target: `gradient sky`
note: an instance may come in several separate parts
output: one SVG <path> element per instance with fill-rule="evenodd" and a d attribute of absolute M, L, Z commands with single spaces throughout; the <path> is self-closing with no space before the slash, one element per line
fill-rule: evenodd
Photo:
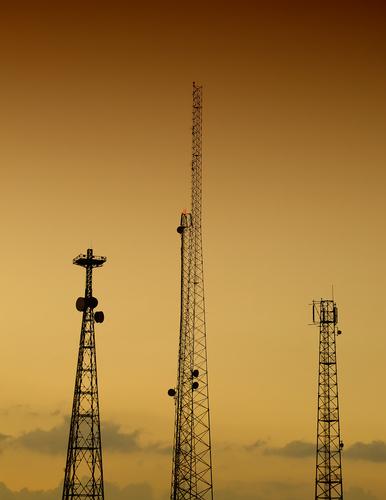
<path fill-rule="evenodd" d="M 179 237 L 176 232 L 180 211 L 190 206 L 191 88 L 193 80 L 204 86 L 204 250 L 215 495 L 218 500 L 304 500 L 312 498 L 314 487 L 318 340 L 317 329 L 311 326 L 311 300 L 330 297 L 333 284 L 343 332 L 338 344 L 342 436 L 345 443 L 343 476 L 346 500 L 382 500 L 386 495 L 385 304 L 386 272 L 386 149 L 386 5 L 380 1 L 299 2 L 273 1 L 141 2 L 15 2 L 0 6 L 0 91 L 0 212 L 2 235 L 2 342 L 0 424 L 0 492 L 2 500 L 29 500 L 37 489 L 34 500 L 52 500 L 59 496 L 63 473 L 81 319 L 74 302 L 84 289 L 84 273 L 71 260 L 92 245 L 96 254 L 108 256 L 106 266 L 95 271 L 94 289 L 107 320 L 96 329 L 101 414 L 103 423 L 104 465 L 110 500 L 157 500 L 167 498 L 170 481 L 174 407 L 166 392 L 176 381 L 179 301 Z"/>

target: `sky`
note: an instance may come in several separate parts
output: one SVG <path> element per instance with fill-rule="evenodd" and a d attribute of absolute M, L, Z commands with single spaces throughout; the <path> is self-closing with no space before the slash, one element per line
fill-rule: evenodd
<path fill-rule="evenodd" d="M 203 85 L 203 233 L 214 488 L 217 500 L 304 500 L 314 495 L 318 342 L 318 329 L 312 326 L 311 300 L 334 296 L 339 309 L 338 369 L 343 453 L 343 480 L 346 500 L 381 500 L 386 494 L 386 401 L 383 396 L 385 337 L 386 239 L 385 233 L 386 9 L 384 2 L 225 1 L 197 2 L 36 2 L 2 4 L 0 19 L 0 226 L 2 230 L 2 343 L 0 419 L 0 494 L 2 500 L 52 500 L 61 494 L 81 320 L 74 301 L 84 292 L 84 272 L 71 259 L 91 247 L 108 261 L 94 273 L 94 291 L 106 320 L 96 327 L 99 387 L 106 499 L 166 500 L 170 486 L 174 407 L 166 391 L 176 383 L 179 313 L 180 240 L 176 231 L 181 211 L 190 206 L 191 117 L 192 81 Z"/>

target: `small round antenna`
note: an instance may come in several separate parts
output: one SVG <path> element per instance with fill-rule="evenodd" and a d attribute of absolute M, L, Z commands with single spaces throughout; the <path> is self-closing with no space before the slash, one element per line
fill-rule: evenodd
<path fill-rule="evenodd" d="M 98 304 L 98 300 L 94 297 L 89 297 L 87 300 L 87 306 L 91 308 L 92 309 L 96 308 Z"/>
<path fill-rule="evenodd" d="M 104 313 L 102 311 L 98 311 L 94 313 L 94 316 L 95 322 L 99 323 L 103 323 L 104 319 Z"/>
<path fill-rule="evenodd" d="M 79 297 L 76 301 L 76 309 L 81 312 L 83 312 L 85 309 L 85 298 L 83 297 Z"/>

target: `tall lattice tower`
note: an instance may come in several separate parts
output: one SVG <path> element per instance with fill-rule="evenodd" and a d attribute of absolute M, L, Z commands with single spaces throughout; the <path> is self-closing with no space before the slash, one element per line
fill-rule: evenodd
<path fill-rule="evenodd" d="M 209 406 L 205 310 L 201 221 L 202 203 L 202 87 L 193 83 L 192 173 L 192 204 L 191 213 L 183 213 L 178 231 L 181 235 L 181 300 L 177 387 L 168 391 L 169 395 L 175 398 L 175 424 L 172 473 L 171 500 L 201 499 L 206 500 L 213 500 L 211 445 Z"/>
<path fill-rule="evenodd" d="M 62 499 L 67 500 L 71 499 L 104 500 L 104 494 L 101 439 L 98 392 L 94 322 L 101 323 L 104 319 L 103 311 L 93 312 L 99 302 L 92 294 L 92 268 L 103 266 L 107 258 L 94 256 L 92 249 L 88 249 L 86 255 L 80 255 L 73 260 L 73 264 L 85 267 L 86 271 L 86 279 L 85 296 L 77 298 L 76 307 L 82 313 L 82 322 L 71 420 L 63 490 Z"/>
<path fill-rule="evenodd" d="M 338 388 L 336 351 L 336 337 L 342 332 L 337 329 L 338 315 L 336 303 L 332 300 L 313 301 L 313 323 L 319 326 L 319 365 L 318 388 L 318 411 L 317 434 L 315 500 L 343 500 L 341 453 L 343 446 L 340 435 Z"/>

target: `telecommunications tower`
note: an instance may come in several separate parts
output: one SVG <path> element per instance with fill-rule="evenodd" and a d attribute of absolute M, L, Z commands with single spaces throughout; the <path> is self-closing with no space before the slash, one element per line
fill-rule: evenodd
<path fill-rule="evenodd" d="M 334 300 L 322 300 L 313 302 L 313 323 L 319 326 L 319 365 L 318 388 L 318 410 L 317 433 L 316 466 L 315 500 L 343 500 L 341 453 L 343 446 L 340 435 L 339 405 L 338 396 L 337 364 L 336 355 L 336 337 L 342 333 L 337 329 L 338 317 L 338 310 Z"/>
<path fill-rule="evenodd" d="M 99 302 L 92 294 L 92 268 L 103 266 L 107 258 L 94 256 L 92 249 L 88 249 L 86 255 L 81 254 L 72 261 L 75 264 L 86 268 L 86 279 L 85 296 L 77 298 L 76 305 L 77 310 L 82 312 L 82 322 L 71 420 L 63 490 L 62 500 L 73 500 L 77 499 L 88 500 L 104 500 L 104 495 L 101 440 L 99 411 L 94 322 L 101 323 L 104 319 L 103 311 L 93 312 Z"/>
<path fill-rule="evenodd" d="M 211 445 L 209 409 L 206 334 L 204 292 L 203 263 L 201 221 L 202 201 L 202 87 L 193 83 L 192 171 L 192 184 L 191 213 L 183 213 L 177 230 L 181 237 L 181 300 L 177 387 L 168 391 L 175 401 L 175 422 L 171 490 L 171 500 L 213 500 Z"/>

